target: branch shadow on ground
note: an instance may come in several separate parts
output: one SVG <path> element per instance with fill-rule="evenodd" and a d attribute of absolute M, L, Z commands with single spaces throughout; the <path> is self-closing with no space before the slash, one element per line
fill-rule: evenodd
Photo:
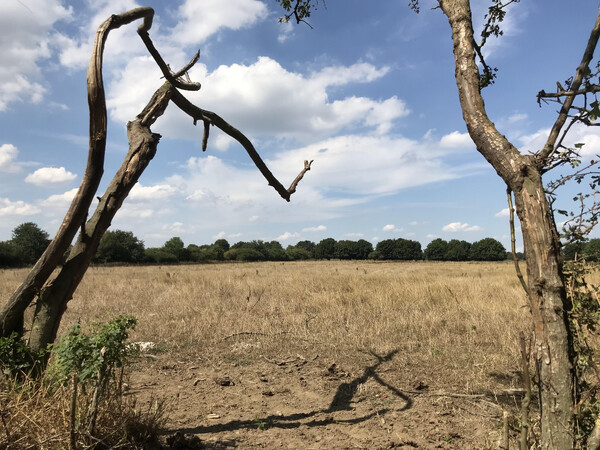
<path fill-rule="evenodd" d="M 200 435 L 206 433 L 216 433 L 224 431 L 234 431 L 242 429 L 255 429 L 260 426 L 267 428 L 293 429 L 304 425 L 308 427 L 319 427 L 334 423 L 347 424 L 351 425 L 364 422 L 378 415 L 384 414 L 390 410 L 382 408 L 363 416 L 350 419 L 336 419 L 330 414 L 339 411 L 346 411 L 353 410 L 351 403 L 357 391 L 357 387 L 371 378 L 382 386 L 388 389 L 406 403 L 398 411 L 406 410 L 412 407 L 412 399 L 398 389 L 381 379 L 377 373 L 378 366 L 391 360 L 399 350 L 394 350 L 383 356 L 378 355 L 372 351 L 368 353 L 378 359 L 375 363 L 364 368 L 362 375 L 349 382 L 340 383 L 328 408 L 302 413 L 296 413 L 282 416 L 278 415 L 271 415 L 264 417 L 260 417 L 260 421 L 255 418 L 251 419 L 237 420 L 205 426 L 201 425 L 194 427 L 167 430 L 167 433 L 189 434 Z M 322 418 L 315 418 L 320 414 L 327 414 Z"/>

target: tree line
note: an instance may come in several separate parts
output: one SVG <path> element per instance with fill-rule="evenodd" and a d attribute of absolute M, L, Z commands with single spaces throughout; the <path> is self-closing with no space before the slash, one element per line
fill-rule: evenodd
<path fill-rule="evenodd" d="M 382 240 L 375 245 L 363 239 L 357 241 L 326 238 L 316 243 L 309 240 L 304 240 L 284 248 L 279 241 L 270 241 L 254 240 L 249 242 L 241 241 L 231 245 L 226 239 L 219 239 L 211 244 L 202 245 L 190 244 L 186 246 L 181 237 L 174 237 L 168 240 L 160 247 L 146 248 L 143 241 L 138 238 L 131 231 L 115 230 L 106 232 L 101 240 L 94 258 L 95 264 L 118 263 L 157 263 L 164 264 L 184 262 L 237 261 L 286 261 L 309 260 L 393 260 L 466 261 L 500 261 L 510 257 L 503 245 L 493 238 L 486 238 L 472 243 L 455 239 L 448 241 L 439 238 L 430 242 L 424 250 L 418 241 L 400 238 Z M 34 223 L 28 222 L 16 227 L 12 233 L 12 239 L 0 243 L 0 267 L 18 267 L 29 266 L 35 263 L 50 242 L 48 234 Z M 575 250 L 571 244 L 564 247 L 566 257 L 575 253 L 600 254 L 600 239 L 593 239 Z"/>

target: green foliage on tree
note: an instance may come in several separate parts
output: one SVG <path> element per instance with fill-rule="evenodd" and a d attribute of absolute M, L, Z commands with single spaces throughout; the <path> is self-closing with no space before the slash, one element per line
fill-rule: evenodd
<path fill-rule="evenodd" d="M 503 245 L 498 241 L 492 238 L 485 238 L 472 244 L 470 251 L 470 259 L 477 261 L 500 261 L 506 259 L 507 252 Z"/>
<path fill-rule="evenodd" d="M 22 263 L 28 265 L 33 265 L 43 253 L 50 242 L 48 233 L 42 230 L 33 222 L 27 222 L 18 226 L 13 230 L 11 242 L 16 248 Z"/>
<path fill-rule="evenodd" d="M 163 246 L 164 250 L 174 255 L 177 260 L 181 262 L 190 260 L 190 255 L 188 251 L 185 247 L 183 240 L 179 237 L 173 237 L 166 242 Z"/>
<path fill-rule="evenodd" d="M 472 244 L 466 241 L 462 240 L 453 239 L 448 242 L 447 248 L 445 256 L 445 260 L 450 261 L 465 261 L 469 260 L 470 249 Z"/>
<path fill-rule="evenodd" d="M 144 253 L 144 261 L 150 263 L 158 263 L 162 264 L 177 263 L 178 261 L 175 255 L 168 251 L 163 248 L 147 248 Z"/>
<path fill-rule="evenodd" d="M 440 238 L 437 238 L 430 242 L 424 251 L 424 257 L 426 260 L 437 261 L 442 261 L 447 260 L 448 242 Z"/>
<path fill-rule="evenodd" d="M 586 242 L 583 249 L 583 255 L 587 261 L 592 261 L 596 262 L 596 261 L 600 260 L 600 239 L 594 238 Z"/>
<path fill-rule="evenodd" d="M 362 239 L 358 241 L 343 240 L 337 241 L 334 245 L 334 257 L 338 259 L 347 260 L 363 260 L 368 258 L 368 256 L 373 250 L 372 244 Z"/>
<path fill-rule="evenodd" d="M 230 249 L 230 245 L 228 241 L 224 239 L 219 239 L 215 241 L 213 245 L 217 246 L 218 247 L 222 250 L 223 253 L 229 250 Z"/>
<path fill-rule="evenodd" d="M 315 258 L 320 259 L 325 259 L 329 260 L 334 258 L 335 252 L 335 245 L 336 241 L 332 238 L 327 238 L 322 240 L 317 244 L 316 244 L 314 252 Z"/>
<path fill-rule="evenodd" d="M 129 263 L 143 262 L 145 255 L 145 247 L 143 241 L 139 240 L 132 232 L 119 230 L 105 232 L 100 242 L 95 257 L 95 262 L 106 263 L 118 262 Z"/>
<path fill-rule="evenodd" d="M 10 241 L 0 242 L 0 267 L 4 268 L 15 267 L 22 265 L 22 261 L 18 250 L 16 246 Z"/>
<path fill-rule="evenodd" d="M 293 261 L 302 260 L 308 260 L 313 258 L 313 254 L 304 248 L 301 248 L 297 246 L 291 246 L 291 245 L 286 248 L 286 255 L 288 259 Z"/>
<path fill-rule="evenodd" d="M 584 253 L 585 243 L 580 241 L 572 242 L 563 245 L 561 249 L 561 253 L 565 261 L 572 261 L 577 257 L 581 257 Z"/>
<path fill-rule="evenodd" d="M 416 241 L 399 238 L 400 239 L 389 239 L 378 242 L 375 251 L 375 255 L 373 255 L 376 259 L 389 260 L 420 260 L 423 258 L 423 254 L 420 243 Z"/>
<path fill-rule="evenodd" d="M 316 245 L 314 242 L 307 240 L 302 240 L 304 241 L 299 241 L 295 246 L 296 248 L 305 250 L 305 251 L 309 252 L 310 256 L 310 258 L 314 258 L 315 254 L 315 249 Z"/>

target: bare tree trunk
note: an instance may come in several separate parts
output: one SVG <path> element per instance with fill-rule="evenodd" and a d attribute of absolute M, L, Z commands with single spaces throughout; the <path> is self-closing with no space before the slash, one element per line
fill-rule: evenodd
<path fill-rule="evenodd" d="M 153 12 L 152 8 L 138 8 L 119 15 L 114 15 L 102 24 L 97 32 L 87 76 L 88 101 L 90 114 L 88 160 L 82 182 L 58 231 L 54 238 L 21 285 L 13 294 L 0 313 L 0 336 L 7 336 L 14 332 L 23 333 L 23 316 L 26 309 L 40 292 L 44 284 L 61 261 L 79 228 L 85 224 L 89 208 L 102 178 L 106 139 L 106 112 L 104 88 L 102 78 L 102 61 L 104 45 L 110 31 L 140 18 L 144 18 L 146 22 L 151 23 Z"/>
<path fill-rule="evenodd" d="M 96 251 L 101 238 L 110 225 L 113 218 L 127 196 L 155 154 L 160 135 L 151 132 L 149 124 L 162 114 L 170 99 L 172 86 L 166 82 L 153 96 L 149 104 L 135 121 L 128 123 L 129 151 L 121 166 L 101 199 L 95 212 L 88 222 L 71 251 L 65 264 L 57 276 L 43 288 L 36 306 L 34 321 L 29 342 L 32 349 L 37 350 L 42 349 L 54 341 L 63 314 L 69 301 L 84 275 Z"/>
<path fill-rule="evenodd" d="M 468 131 L 478 150 L 489 162 L 515 195 L 516 210 L 521 222 L 527 269 L 527 288 L 531 309 L 535 334 L 535 357 L 540 382 L 542 439 L 542 449 L 572 449 L 574 443 L 572 413 L 574 404 L 572 359 L 567 312 L 569 308 L 562 277 L 558 236 L 551 211 L 545 195 L 540 166 L 533 157 L 521 154 L 495 127 L 487 115 L 479 84 L 479 72 L 475 60 L 475 45 L 469 0 L 440 0 L 439 4 L 448 18 L 452 31 L 455 60 L 455 74 L 463 115 Z"/>

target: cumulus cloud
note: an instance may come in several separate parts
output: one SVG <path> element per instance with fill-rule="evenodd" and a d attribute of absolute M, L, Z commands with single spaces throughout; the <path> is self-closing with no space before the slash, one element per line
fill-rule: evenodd
<path fill-rule="evenodd" d="M 134 201 L 163 200 L 173 196 L 177 193 L 177 189 L 167 184 L 160 184 L 152 186 L 144 186 L 138 182 L 133 187 L 128 197 L 128 200 Z"/>
<path fill-rule="evenodd" d="M 479 226 L 475 225 L 471 227 L 468 223 L 454 222 L 446 225 L 442 228 L 443 231 L 448 232 L 456 233 L 457 232 L 467 232 L 480 231 L 483 229 Z"/>
<path fill-rule="evenodd" d="M 600 153 L 600 131 L 595 127 L 589 127 L 578 123 L 571 127 L 563 144 L 567 147 L 573 148 L 576 144 L 580 143 L 584 144 L 579 151 L 580 155 L 583 157 L 593 158 Z M 533 133 L 519 137 L 519 140 L 521 144 L 520 149 L 523 152 L 529 152 L 534 153 L 539 151 L 543 148 L 551 129 L 541 129 Z"/>
<path fill-rule="evenodd" d="M 45 167 L 36 170 L 36 171 L 30 174 L 25 178 L 25 182 L 44 187 L 54 186 L 64 184 L 72 181 L 78 176 L 62 167 L 57 168 L 53 167 Z"/>
<path fill-rule="evenodd" d="M 285 232 L 284 233 L 276 238 L 274 239 L 277 241 L 285 241 L 290 239 L 299 237 L 299 234 L 297 233 Z"/>
<path fill-rule="evenodd" d="M 0 172 L 12 173 L 19 172 L 21 168 L 16 162 L 18 154 L 18 148 L 11 144 L 4 144 L 0 146 Z"/>
<path fill-rule="evenodd" d="M 210 36 L 222 28 L 237 30 L 254 24 L 268 15 L 268 9 L 264 3 L 257 0 L 228 0 L 225 8 L 221 0 L 204 0 L 200 2 L 196 0 L 186 0 L 178 9 L 176 15 L 179 21 L 171 32 L 171 39 L 176 42 L 185 45 L 202 43 Z"/>
<path fill-rule="evenodd" d="M 404 231 L 403 228 L 398 228 L 393 224 L 386 224 L 382 229 L 382 231 L 387 232 L 392 232 L 399 233 Z"/>
<path fill-rule="evenodd" d="M 55 194 L 50 196 L 46 199 L 41 202 L 42 206 L 48 209 L 53 210 L 60 210 L 68 208 L 76 194 L 79 188 L 74 188 L 62 194 Z"/>
<path fill-rule="evenodd" d="M 364 236 L 364 234 L 362 233 L 347 233 L 343 236 L 350 238 L 363 238 Z"/>
<path fill-rule="evenodd" d="M 317 225 L 319 226 L 303 228 L 302 231 L 305 232 L 318 232 L 327 230 L 327 227 L 323 225 Z"/>
<path fill-rule="evenodd" d="M 11 201 L 6 198 L 0 198 L 0 216 L 9 216 L 13 215 L 22 216 L 33 215 L 41 212 L 40 208 L 34 205 L 21 201 Z"/>
<path fill-rule="evenodd" d="M 502 218 L 509 217 L 510 213 L 509 208 L 506 208 L 500 211 L 495 214 L 495 217 L 500 218 Z"/>
<path fill-rule="evenodd" d="M 26 101 L 37 103 L 41 101 L 46 90 L 39 81 L 41 74 L 39 62 L 51 56 L 51 40 L 50 31 L 55 23 L 62 20 L 69 20 L 72 14 L 72 8 L 63 6 L 61 0 L 29 0 L 25 3 L 21 1 L 0 1 L 0 27 L 2 31 L 0 35 L 0 59 L 2 63 L 0 67 L 0 111 L 5 111 L 10 103 L 20 101 Z"/>
<path fill-rule="evenodd" d="M 388 70 L 364 63 L 340 67 L 328 67 L 307 76 L 286 70 L 276 61 L 267 57 L 259 57 L 255 63 L 249 65 L 235 64 L 228 66 L 222 65 L 209 74 L 205 65 L 197 64 L 190 72 L 192 79 L 202 80 L 203 88 L 201 92 L 187 94 L 191 101 L 217 112 L 232 124 L 250 135 L 296 138 L 306 142 L 332 135 L 347 127 L 365 126 L 380 134 L 389 131 L 396 119 L 406 116 L 410 112 L 404 102 L 396 97 L 380 100 L 353 96 L 331 102 L 327 93 L 330 87 L 356 82 L 367 83 L 384 76 Z M 149 57 L 138 57 L 129 61 L 126 67 L 110 85 L 107 103 L 113 119 L 126 123 L 139 113 L 156 88 L 156 80 L 160 75 L 153 60 Z M 189 118 L 175 108 L 168 110 L 155 126 L 164 136 L 201 140 L 201 131 L 191 126 Z M 220 137 L 214 142 L 208 144 L 224 150 L 231 142 L 230 138 Z M 139 81 L 138 73 L 148 74 L 145 80 Z"/>
<path fill-rule="evenodd" d="M 447 148 L 466 147 L 474 145 L 468 133 L 461 133 L 457 131 L 452 132 L 443 136 L 440 141 L 440 145 Z"/>

